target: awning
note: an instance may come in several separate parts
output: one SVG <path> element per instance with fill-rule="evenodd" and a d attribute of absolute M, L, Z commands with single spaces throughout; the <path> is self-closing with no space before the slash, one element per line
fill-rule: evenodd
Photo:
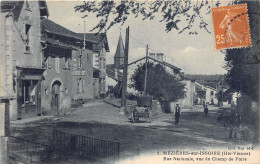
<path fill-rule="evenodd" d="M 17 79 L 26 80 L 42 80 L 43 72 L 46 70 L 41 68 L 21 67 L 17 66 L 18 75 Z"/>

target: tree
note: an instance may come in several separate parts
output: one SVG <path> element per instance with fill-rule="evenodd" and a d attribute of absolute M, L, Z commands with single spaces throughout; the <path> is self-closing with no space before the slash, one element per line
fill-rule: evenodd
<path fill-rule="evenodd" d="M 236 49 L 230 49 L 226 51 L 226 55 L 225 59 L 226 63 L 225 67 L 228 71 L 228 72 L 225 78 L 226 81 L 232 91 L 240 93 L 242 96 L 238 102 L 237 109 L 243 114 L 244 120 L 241 120 L 247 123 L 250 119 L 255 125 L 254 134 L 254 143 L 259 145 L 259 120 L 260 98 L 259 94 L 260 90 L 260 62 L 259 49 L 260 45 L 259 38 L 260 34 L 259 23 L 259 18 L 260 12 L 259 14 L 260 6 L 259 1 L 252 1 L 248 0 L 244 1 L 240 0 L 239 3 L 247 3 L 248 8 L 248 12 L 250 23 L 250 29 L 252 46 L 250 48 Z M 258 102 L 258 109 L 252 109 L 252 101 Z M 253 112 L 255 114 L 249 114 Z"/>
<path fill-rule="evenodd" d="M 159 21 L 165 23 L 165 31 L 170 32 L 173 28 L 181 33 L 186 30 L 190 30 L 189 34 L 195 34 L 199 33 L 195 30 L 192 30 L 195 21 L 200 29 L 204 29 L 210 33 L 208 29 L 208 24 L 205 20 L 205 16 L 209 14 L 212 6 L 220 6 L 220 0 L 215 1 L 203 0 L 179 0 L 163 1 L 159 0 L 153 1 L 147 1 L 139 2 L 134 0 L 126 1 L 123 0 L 119 2 L 115 1 L 88 1 L 81 5 L 75 6 L 75 11 L 78 12 L 87 13 L 82 17 L 87 17 L 90 13 L 95 14 L 96 17 L 99 18 L 99 23 L 91 29 L 100 31 L 105 30 L 109 30 L 113 25 L 118 24 L 122 25 L 126 22 L 130 15 L 134 16 L 135 18 L 141 16 L 143 20 L 152 20 L 156 17 L 161 17 Z M 181 23 L 187 22 L 183 25 L 180 25 L 180 21 Z"/>
<path fill-rule="evenodd" d="M 156 99 L 158 99 L 162 98 L 166 101 L 176 101 L 180 99 L 185 97 L 185 93 L 184 88 L 185 84 L 182 83 L 178 80 L 172 75 L 166 72 L 164 67 L 161 65 L 148 62 L 147 67 L 148 72 L 147 73 L 147 93 L 151 95 Z M 144 89 L 145 66 L 145 65 L 146 64 L 139 64 L 133 75 L 131 77 L 131 83 L 129 86 L 142 93 Z"/>

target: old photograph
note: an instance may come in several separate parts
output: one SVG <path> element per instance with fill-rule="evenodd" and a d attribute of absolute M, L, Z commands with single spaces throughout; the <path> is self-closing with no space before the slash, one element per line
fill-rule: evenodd
<path fill-rule="evenodd" d="M 260 163 L 259 127 L 260 111 L 260 30 L 259 26 L 260 10 L 260 0 L 254 0 L 109 0 L 67 1 L 63 0 L 2 0 L 1 4 L 0 33 L 1 38 L 0 63 L 0 164 L 111 164 L 140 164 L 147 163 L 155 164 L 166 163 L 179 164 L 186 163 L 209 164 L 227 163 L 256 164 Z"/>

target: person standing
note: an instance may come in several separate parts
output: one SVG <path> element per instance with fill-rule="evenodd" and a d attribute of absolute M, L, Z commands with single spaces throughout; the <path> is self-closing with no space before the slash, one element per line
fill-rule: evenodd
<path fill-rule="evenodd" d="M 205 117 L 209 116 L 208 115 L 208 108 L 206 104 L 204 108 Z"/>
<path fill-rule="evenodd" d="M 179 104 L 176 104 L 175 115 L 175 124 L 178 124 L 179 123 L 180 113 L 180 109 Z"/>

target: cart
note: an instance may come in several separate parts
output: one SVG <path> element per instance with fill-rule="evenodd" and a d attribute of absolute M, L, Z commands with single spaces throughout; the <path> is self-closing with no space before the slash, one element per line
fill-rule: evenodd
<path fill-rule="evenodd" d="M 151 122 L 152 112 L 152 97 L 150 96 L 138 96 L 137 99 L 137 105 L 136 105 L 132 108 L 131 117 L 133 123 L 137 122 L 138 120 L 139 122 L 139 118 L 146 118 L 148 122 Z"/>

